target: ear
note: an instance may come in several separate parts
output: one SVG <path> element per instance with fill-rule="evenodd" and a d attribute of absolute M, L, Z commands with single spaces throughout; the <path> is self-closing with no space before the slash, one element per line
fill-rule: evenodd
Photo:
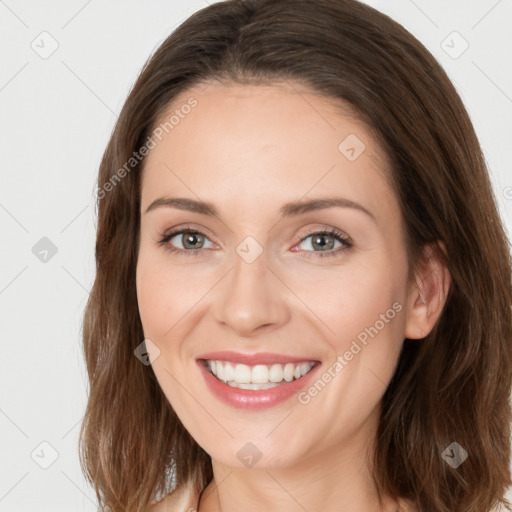
<path fill-rule="evenodd" d="M 421 339 L 427 336 L 431 331 L 440 317 L 447 298 L 451 282 L 451 276 L 440 251 L 446 254 L 446 249 L 443 242 L 437 244 L 428 244 L 423 250 L 422 255 L 415 271 L 415 280 L 410 285 L 406 308 L 406 319 L 404 337 L 411 339 Z"/>

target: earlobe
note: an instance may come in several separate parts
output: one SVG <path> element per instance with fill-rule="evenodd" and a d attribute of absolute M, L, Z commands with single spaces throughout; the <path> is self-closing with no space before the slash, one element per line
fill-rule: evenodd
<path fill-rule="evenodd" d="M 439 242 L 437 246 L 433 244 L 426 246 L 421 259 L 418 263 L 415 275 L 415 280 L 410 286 L 406 309 L 406 320 L 404 337 L 411 339 L 422 339 L 429 334 L 441 316 L 448 294 L 451 283 L 451 276 L 446 264 L 446 259 L 441 253 L 446 254 L 446 249 L 443 243 Z"/>

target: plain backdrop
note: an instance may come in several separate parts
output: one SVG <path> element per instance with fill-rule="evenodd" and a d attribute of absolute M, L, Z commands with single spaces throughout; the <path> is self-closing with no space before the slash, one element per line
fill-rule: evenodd
<path fill-rule="evenodd" d="M 0 140 L 1 156 L 0 221 L 2 240 L 0 255 L 0 335 L 2 354 L 0 361 L 0 512 L 96 511 L 94 491 L 86 483 L 79 468 L 77 445 L 79 427 L 86 401 L 87 379 L 81 352 L 81 326 L 83 311 L 94 276 L 94 248 L 95 234 L 94 189 L 99 162 L 120 109 L 142 65 L 170 32 L 192 13 L 207 5 L 206 0 L 126 1 L 73 0 L 65 2 L 0 0 Z M 510 148 L 512 140 L 512 30 L 512 0 L 372 0 L 367 2 L 401 23 L 426 45 L 451 77 L 469 111 L 487 158 L 499 207 L 509 234 L 512 220 L 512 173 L 510 165 Z"/>

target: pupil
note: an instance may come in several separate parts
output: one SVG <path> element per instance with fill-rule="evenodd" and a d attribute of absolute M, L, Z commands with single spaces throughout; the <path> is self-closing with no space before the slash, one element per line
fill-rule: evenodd
<path fill-rule="evenodd" d="M 200 235 L 195 233 L 191 233 L 193 234 L 189 234 L 185 237 L 185 241 L 184 246 L 190 248 L 194 249 L 194 242 L 197 242 L 198 237 L 200 237 Z M 188 245 L 191 244 L 191 246 Z"/>
<path fill-rule="evenodd" d="M 321 235 L 316 237 L 313 241 L 313 245 L 316 249 L 318 247 L 323 248 L 327 247 L 328 248 L 332 248 L 334 244 L 331 237 L 328 235 Z M 327 237 L 331 238 L 331 242 L 327 243 L 322 243 L 321 240 L 327 238 Z"/>

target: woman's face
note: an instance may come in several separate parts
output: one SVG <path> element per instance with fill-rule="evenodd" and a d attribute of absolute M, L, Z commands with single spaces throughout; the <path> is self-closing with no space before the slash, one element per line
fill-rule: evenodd
<path fill-rule="evenodd" d="M 183 92 L 163 119 L 175 115 L 165 129 L 156 128 L 143 174 L 141 197 L 141 232 L 137 271 L 137 292 L 142 325 L 158 383 L 187 430 L 215 461 L 232 467 L 285 468 L 308 462 L 344 447 L 359 449 L 376 428 L 381 398 L 393 374 L 406 332 L 406 303 L 409 290 L 403 222 L 396 197 L 386 180 L 387 166 L 385 156 L 364 125 L 329 102 L 294 85 L 254 86 L 212 84 Z M 167 234 L 185 231 L 159 243 Z"/>

